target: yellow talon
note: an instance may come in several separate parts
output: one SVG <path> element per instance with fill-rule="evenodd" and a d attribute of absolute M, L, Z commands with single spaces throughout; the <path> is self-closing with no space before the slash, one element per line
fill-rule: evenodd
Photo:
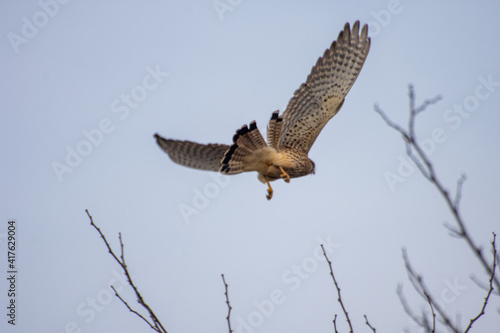
<path fill-rule="evenodd" d="M 266 178 L 266 180 L 268 187 L 266 198 L 270 201 L 273 195 L 273 190 L 268 180 Z"/>
<path fill-rule="evenodd" d="M 281 170 L 282 174 L 279 176 L 287 183 L 291 182 L 290 181 L 290 178 L 288 174 L 284 171 L 284 170 L 280 165 L 279 169 Z"/>

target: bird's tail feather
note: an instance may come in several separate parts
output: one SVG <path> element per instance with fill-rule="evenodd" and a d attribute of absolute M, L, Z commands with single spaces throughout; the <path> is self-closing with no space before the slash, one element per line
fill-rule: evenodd
<path fill-rule="evenodd" d="M 255 121 L 252 121 L 249 126 L 245 125 L 240 129 L 236 133 L 233 137 L 233 143 L 225 153 L 221 163 L 220 172 L 226 174 L 236 174 L 244 171 L 245 163 L 245 158 L 247 157 L 257 150 L 267 146 L 266 142 L 256 125 Z"/>
<path fill-rule="evenodd" d="M 267 130 L 267 141 L 270 147 L 277 148 L 277 146 L 280 136 L 283 122 L 283 118 L 279 115 L 279 110 L 272 112 L 272 116 L 269 122 Z"/>

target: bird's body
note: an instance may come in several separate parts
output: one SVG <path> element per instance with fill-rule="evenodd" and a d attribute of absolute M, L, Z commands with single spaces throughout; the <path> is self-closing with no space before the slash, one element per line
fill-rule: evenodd
<path fill-rule="evenodd" d="M 244 162 L 245 165 L 244 172 L 253 171 L 257 171 L 259 180 L 264 183 L 282 178 L 283 172 L 280 168 L 281 167 L 290 178 L 298 178 L 310 174 L 312 169 L 314 171 L 314 163 L 309 159 L 305 160 L 304 156 L 298 154 L 294 151 L 285 150 L 278 152 L 275 148 L 269 147 L 265 147 L 255 151 L 246 158 Z"/>
<path fill-rule="evenodd" d="M 254 121 L 238 130 L 234 136 L 232 145 L 214 144 L 199 144 L 194 142 L 165 139 L 155 133 L 158 145 L 170 156 L 173 161 L 182 165 L 203 170 L 218 171 L 224 174 L 236 174 L 244 172 L 256 171 L 261 182 L 268 184 L 268 199 L 272 198 L 272 188 L 268 182 L 283 178 L 287 183 L 291 179 L 314 173 L 315 167 L 314 163 L 308 156 L 308 152 L 321 131 L 331 118 L 336 115 L 344 103 L 344 99 L 360 73 L 370 48 L 370 38 L 367 37 L 368 29 L 367 24 L 359 32 L 359 21 L 355 21 L 351 32 L 348 22 L 337 38 L 318 60 L 305 81 L 295 92 L 282 116 L 278 111 L 273 112 L 267 128 L 267 143 Z"/>

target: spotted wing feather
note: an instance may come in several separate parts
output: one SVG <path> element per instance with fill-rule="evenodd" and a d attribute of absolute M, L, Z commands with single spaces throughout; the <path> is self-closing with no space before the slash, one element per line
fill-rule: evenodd
<path fill-rule="evenodd" d="M 330 119 L 337 114 L 341 107 L 347 94 L 356 80 L 363 66 L 370 48 L 370 40 L 367 36 L 369 27 L 365 25 L 359 34 L 360 23 L 356 21 L 351 30 L 348 22 L 340 33 L 338 37 L 319 59 L 304 83 L 295 92 L 282 116 L 283 122 L 280 138 L 278 144 L 278 149 L 288 148 L 297 150 L 307 154 L 320 132 Z"/>
<path fill-rule="evenodd" d="M 164 152 L 166 152 L 173 161 L 178 164 L 197 169 L 212 171 L 218 171 L 221 166 L 221 161 L 225 153 L 230 147 L 229 145 L 219 144 L 201 144 L 189 141 L 183 141 L 166 139 L 157 134 L 154 134 L 158 144 Z"/>

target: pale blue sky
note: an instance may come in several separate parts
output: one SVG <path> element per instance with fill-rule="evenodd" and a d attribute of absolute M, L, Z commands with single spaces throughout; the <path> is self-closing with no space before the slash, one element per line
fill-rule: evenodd
<path fill-rule="evenodd" d="M 225 297 L 220 274 L 224 273 L 230 288 L 233 328 L 239 333 L 253 321 L 252 332 L 333 332 L 331 320 L 337 312 L 340 329 L 347 331 L 326 264 L 317 254 L 319 242 L 329 243 L 336 276 L 356 331 L 365 330 L 364 313 L 378 330 L 388 332 L 417 332 L 401 308 L 394 289 L 401 282 L 414 309 L 426 308 L 407 280 L 400 249 L 406 247 L 416 269 L 425 274 L 427 284 L 449 313 L 460 312 L 464 322 L 477 314 L 485 294 L 470 279 L 470 273 L 485 281 L 484 273 L 463 242 L 450 237 L 442 223 L 452 219 L 437 192 L 415 171 L 401 169 L 405 159 L 403 142 L 372 110 L 377 102 L 392 119 L 406 125 L 408 111 L 407 84 L 414 83 L 418 101 L 440 94 L 444 99 L 417 119 L 418 136 L 429 143 L 436 128 L 442 133 L 431 154 L 437 170 L 450 191 L 463 171 L 469 176 L 464 188 L 462 212 L 476 241 L 488 249 L 492 231 L 500 233 L 499 123 L 500 87 L 500 4 L 496 1 L 232 1 L 232 9 L 219 15 L 212 1 L 73 1 L 55 6 L 55 0 L 1 2 L 0 36 L 1 142 L 0 268 L 5 272 L 7 219 L 18 220 L 18 324 L 14 329 L 6 324 L 5 310 L 1 310 L 1 332 L 64 332 L 72 327 L 83 332 L 149 332 L 149 328 L 113 298 L 107 288 L 121 274 L 85 214 L 87 208 L 116 249 L 118 232 L 122 232 L 128 264 L 138 286 L 169 332 L 227 332 Z M 265 200 L 266 187 L 252 174 L 229 177 L 176 166 L 155 144 L 153 134 L 202 142 L 230 143 L 235 130 L 255 119 L 262 130 L 274 109 L 283 110 L 316 61 L 347 22 L 369 23 L 372 48 L 359 78 L 351 90 L 340 113 L 324 129 L 309 155 L 316 164 L 316 175 L 274 184 L 273 201 Z M 498 297 L 492 300 L 485 317 L 477 325 L 476 332 L 492 332 L 500 325 Z M 271 299 L 272 292 L 283 295 L 270 314 L 255 305 Z M 7 303 L 5 279 L 0 279 L 0 309 Z M 385 177 L 403 171 L 401 182 L 390 185 Z M 124 290 L 124 296 L 135 305 L 132 293 Z M 459 284 L 455 295 L 448 284 Z"/>

